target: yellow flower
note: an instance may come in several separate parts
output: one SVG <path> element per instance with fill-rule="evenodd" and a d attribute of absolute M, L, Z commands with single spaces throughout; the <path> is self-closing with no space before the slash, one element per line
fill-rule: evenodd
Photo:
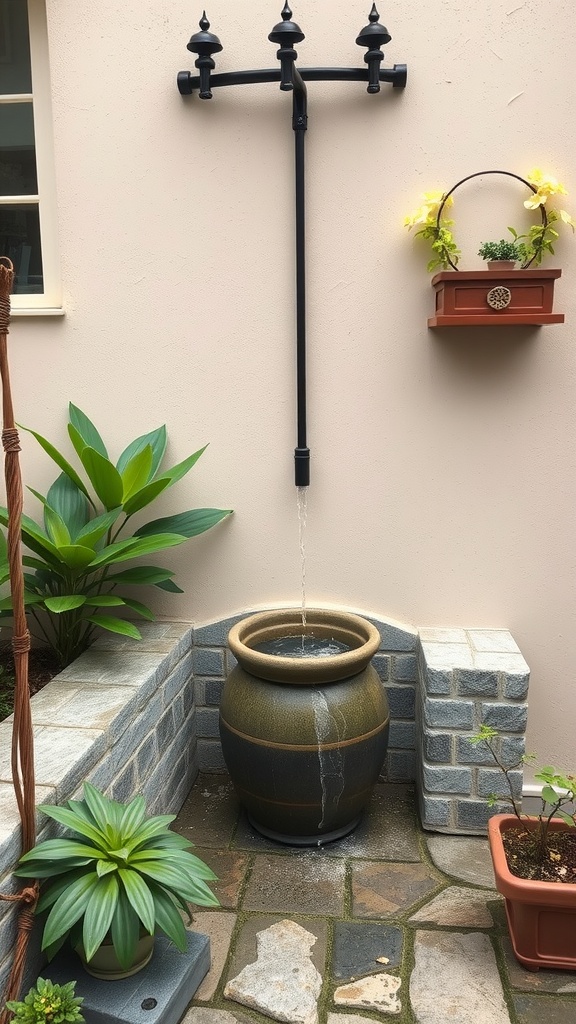
<path fill-rule="evenodd" d="M 528 199 L 524 201 L 525 208 L 532 210 L 538 209 L 539 206 L 546 204 L 547 199 L 547 195 L 544 195 L 537 192 Z"/>
<path fill-rule="evenodd" d="M 544 174 L 540 168 L 534 168 L 527 174 L 527 179 L 537 190 L 538 194 L 545 197 L 560 194 L 568 195 L 565 186 L 552 176 Z"/>
<path fill-rule="evenodd" d="M 561 220 L 565 223 L 571 226 L 574 232 L 575 229 L 574 221 L 572 217 L 568 212 L 564 210 L 560 210 L 559 212 Z"/>
<path fill-rule="evenodd" d="M 421 224 L 423 225 L 432 224 L 436 222 L 439 210 L 445 193 L 439 190 L 423 193 L 424 203 L 411 215 L 407 216 L 403 225 L 409 228 Z M 448 207 L 452 205 L 453 201 L 452 197 L 448 197 L 445 206 Z"/>

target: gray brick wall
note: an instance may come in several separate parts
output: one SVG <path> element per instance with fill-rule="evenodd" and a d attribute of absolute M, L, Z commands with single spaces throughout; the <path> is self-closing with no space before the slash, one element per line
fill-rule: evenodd
<path fill-rule="evenodd" d="M 417 706 L 417 778 L 420 813 L 423 826 L 430 830 L 452 833 L 484 834 L 489 815 L 509 809 L 508 804 L 500 803 L 490 810 L 486 799 L 493 794 L 499 798 L 508 797 L 508 792 L 501 772 L 494 768 L 494 760 L 485 744 L 474 745 L 470 739 L 482 724 L 488 724 L 502 732 L 497 741 L 498 750 L 506 764 L 517 764 L 524 752 L 524 733 L 526 728 L 529 669 L 508 630 L 422 629 L 419 635 L 418 659 L 419 679 Z M 515 795 L 520 796 L 522 788 L 522 770 L 510 773 Z"/>

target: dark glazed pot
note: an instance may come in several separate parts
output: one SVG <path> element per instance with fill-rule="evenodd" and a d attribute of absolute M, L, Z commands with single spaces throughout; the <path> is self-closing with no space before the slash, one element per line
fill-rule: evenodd
<path fill-rule="evenodd" d="M 265 641 L 303 633 L 300 609 L 284 609 L 258 613 L 238 623 L 229 633 L 229 646 L 238 663 L 226 680 L 220 708 L 220 736 L 225 760 L 237 793 L 254 827 L 266 836 L 291 845 L 319 845 L 347 834 L 356 826 L 382 768 L 388 741 L 389 713 L 385 690 L 371 661 L 381 642 L 378 630 L 365 619 L 347 612 L 313 609 L 306 611 L 306 633 L 319 638 L 332 638 L 350 646 L 351 650 L 324 658 L 291 658 L 261 653 L 252 648 Z"/>

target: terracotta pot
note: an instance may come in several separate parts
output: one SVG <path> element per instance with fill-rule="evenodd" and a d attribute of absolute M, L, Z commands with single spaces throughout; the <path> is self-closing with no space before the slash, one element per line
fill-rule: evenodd
<path fill-rule="evenodd" d="M 144 932 L 140 937 L 136 949 L 133 964 L 127 971 L 121 967 L 117 957 L 111 940 L 104 941 L 88 963 L 86 960 L 82 943 L 75 947 L 86 972 L 93 976 L 102 980 L 120 980 L 136 974 L 148 964 L 153 954 L 155 936 Z"/>
<path fill-rule="evenodd" d="M 486 265 L 489 270 L 497 270 L 508 271 L 516 269 L 516 260 L 489 260 Z"/>
<path fill-rule="evenodd" d="M 389 714 L 385 688 L 370 661 L 380 645 L 379 631 L 366 620 L 349 613 L 309 608 L 306 613 L 306 633 L 321 638 L 333 638 L 350 646 L 350 650 L 326 658 L 279 657 L 252 649 L 262 641 L 303 634 L 300 609 L 261 612 L 238 623 L 229 633 L 229 646 L 238 663 L 225 683 L 220 709 L 220 733 L 225 760 L 237 793 L 254 827 L 270 838 L 293 845 L 319 845 L 345 835 L 356 826 L 381 770 L 387 747 Z"/>
<path fill-rule="evenodd" d="M 508 926 L 515 956 L 523 966 L 534 972 L 543 967 L 567 970 L 576 970 L 576 884 L 527 880 L 513 875 L 509 870 L 501 836 L 505 831 L 518 828 L 518 819 L 513 815 L 495 815 L 488 822 L 488 833 L 497 889 L 505 898 Z M 558 819 L 550 824 L 551 831 L 566 831 L 570 827 Z"/>
<path fill-rule="evenodd" d="M 496 269 L 469 271 L 442 271 L 433 276 L 431 283 L 435 293 L 435 315 L 428 319 L 428 327 L 540 325 L 564 323 L 564 314 L 553 312 L 554 283 L 561 275 L 560 269 L 505 269 L 502 261 L 496 261 Z"/>

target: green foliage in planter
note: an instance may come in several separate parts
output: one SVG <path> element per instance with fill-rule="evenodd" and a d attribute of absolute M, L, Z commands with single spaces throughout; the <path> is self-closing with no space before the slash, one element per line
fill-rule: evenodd
<path fill-rule="evenodd" d="M 186 901 L 202 906 L 219 906 L 219 902 L 206 883 L 217 878 L 207 864 L 188 851 L 193 843 L 166 828 L 175 815 L 146 817 L 144 797 L 138 796 L 126 805 L 109 799 L 89 783 L 84 783 L 84 800 L 67 802 L 65 807 L 43 805 L 40 809 L 48 816 L 66 827 L 73 834 L 39 843 L 20 860 L 16 875 L 52 880 L 42 893 L 37 908 L 38 913 L 49 911 L 44 928 L 42 946 L 51 958 L 69 936 L 73 946 L 82 943 L 88 962 L 109 933 L 122 969 L 128 969 L 132 965 L 141 927 L 150 934 L 163 931 L 183 953 L 187 949 L 186 932 L 180 910 L 190 915 Z"/>
<path fill-rule="evenodd" d="M 84 1024 L 85 1019 L 79 1010 L 84 998 L 75 996 L 75 981 L 60 985 L 39 977 L 35 985 L 29 991 L 23 1001 L 8 1001 L 5 1006 L 14 1013 L 14 1021 L 18 1024 Z"/>
<path fill-rule="evenodd" d="M 513 228 L 507 228 L 514 236 L 512 240 L 508 240 L 502 239 L 498 241 L 485 242 L 480 247 L 478 253 L 485 261 L 524 261 L 526 258 L 526 247 L 522 242 L 518 241 L 518 237 Z"/>
<path fill-rule="evenodd" d="M 120 586 L 151 585 L 170 592 L 183 593 L 172 580 L 174 572 L 156 565 L 140 564 L 114 571 L 115 567 L 136 557 L 145 556 L 176 546 L 209 529 L 230 514 L 231 510 L 209 508 L 195 509 L 151 521 L 139 527 L 132 535 L 120 537 L 131 519 L 190 471 L 207 447 L 201 448 L 171 469 L 161 470 L 167 439 L 165 425 L 137 438 L 123 451 L 115 465 L 96 427 L 80 409 L 70 403 L 68 434 L 94 493 L 62 453 L 39 433 L 28 430 L 62 471 L 45 496 L 29 487 L 44 507 L 42 527 L 26 515 L 22 517 L 22 541 L 32 554 L 23 556 L 25 572 L 25 598 L 27 609 L 37 628 L 36 637 L 54 649 L 63 668 L 89 646 L 96 627 L 140 639 L 136 625 L 114 615 L 114 609 L 124 607 L 149 620 L 155 619 L 149 607 L 117 592 Z M 0 584 L 8 580 L 8 567 L 5 537 L 0 530 Z M 0 600 L 0 616 L 12 614 L 11 597 Z M 7 526 L 7 508 L 0 508 L 0 523 Z"/>
<path fill-rule="evenodd" d="M 535 779 L 542 783 L 540 798 L 543 805 L 535 819 L 522 813 L 520 799 L 516 797 L 510 773 L 535 759 L 533 755 L 524 755 L 513 764 L 505 764 L 497 747 L 499 732 L 490 726 L 482 724 L 477 735 L 471 737 L 471 742 L 475 744 L 484 743 L 495 763 L 503 775 L 509 795 L 504 797 L 491 794 L 487 802 L 490 807 L 503 800 L 511 805 L 514 813 L 521 823 L 530 820 L 535 821 L 535 827 L 526 833 L 525 841 L 530 847 L 530 855 L 538 863 L 542 863 L 548 854 L 548 842 L 550 821 L 555 817 L 561 819 L 570 826 L 576 826 L 576 812 L 569 813 L 566 809 L 576 800 L 576 776 L 564 774 L 552 766 L 543 766 L 534 775 Z"/>

